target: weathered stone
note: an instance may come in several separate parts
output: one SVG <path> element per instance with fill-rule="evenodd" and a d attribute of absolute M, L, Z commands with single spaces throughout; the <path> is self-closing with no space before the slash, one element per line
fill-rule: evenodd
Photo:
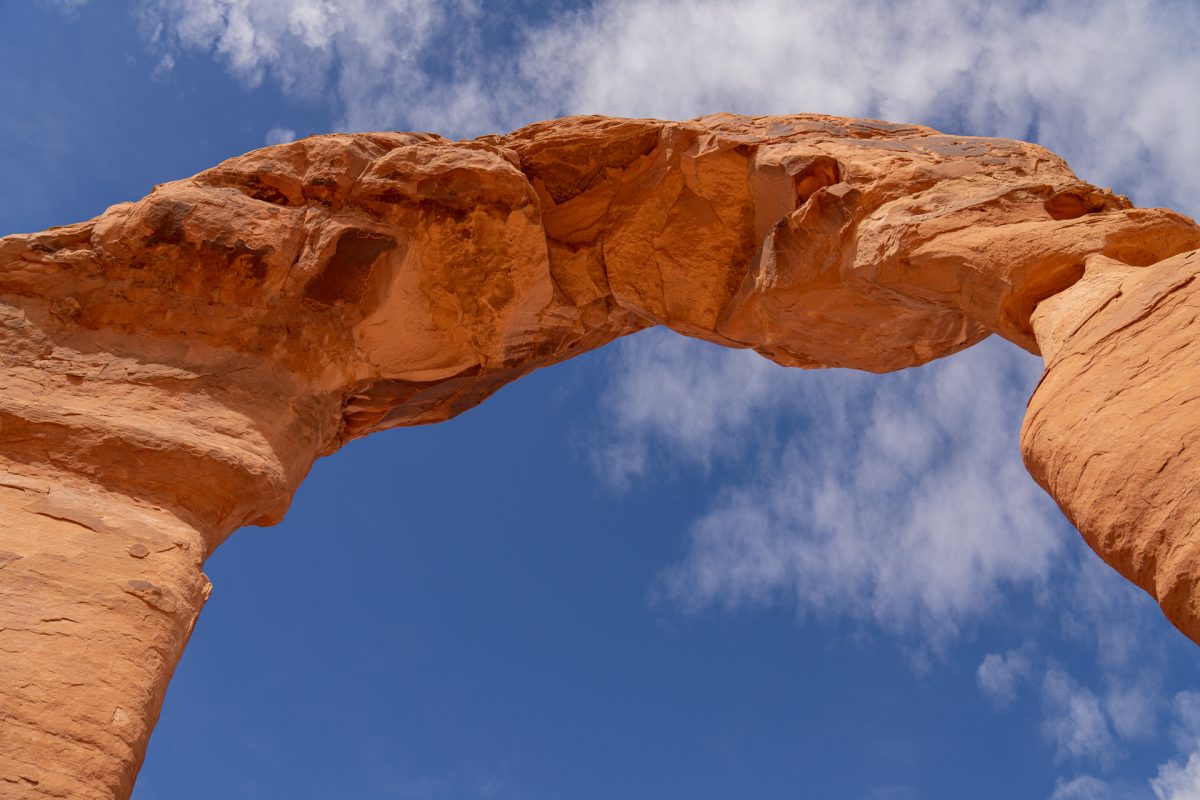
<path fill-rule="evenodd" d="M 1200 336 L 1200 251 L 1191 251 L 1138 269 L 1100 256 L 1089 259 L 1082 280 L 1038 307 L 1032 319 L 1046 358 L 1046 371 L 1029 404 L 1021 439 L 1025 462 L 1036 480 L 1050 492 L 1090 545 L 1114 568 L 1157 598 L 1168 618 L 1194 641 L 1200 642 Z"/>
<path fill-rule="evenodd" d="M 1040 147 L 1010 140 L 946 136 L 925 127 L 821 116 L 751 117 L 717 115 L 683 123 L 582 117 L 539 123 L 510 134 L 457 143 L 429 134 L 323 135 L 255 151 L 75 225 L 0 239 L 0 769 L 6 798 L 128 796 L 169 679 L 209 589 L 201 563 L 234 529 L 279 521 L 314 459 L 375 430 L 447 420 L 522 375 L 656 323 L 722 345 L 751 348 L 784 365 L 889 371 L 949 355 L 995 332 L 1047 358 L 1048 374 L 1033 399 L 1021 444 L 1030 468 L 1103 557 L 1161 600 L 1170 619 L 1200 640 L 1200 598 L 1193 592 L 1200 499 L 1195 489 L 1200 349 L 1193 344 L 1200 228 L 1174 211 L 1132 208 L 1126 199 L 1078 180 L 1062 160 Z"/>

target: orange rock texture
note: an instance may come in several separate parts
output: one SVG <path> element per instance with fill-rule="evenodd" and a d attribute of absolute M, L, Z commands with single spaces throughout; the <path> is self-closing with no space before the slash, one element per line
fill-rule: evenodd
<path fill-rule="evenodd" d="M 731 347 L 751 348 L 783 365 L 890 371 L 951 354 L 995 333 L 1047 358 L 1047 375 L 1033 398 L 1021 440 L 1026 463 L 1102 557 L 1158 598 L 1172 621 L 1200 641 L 1200 597 L 1193 589 L 1198 564 L 1200 347 L 1193 342 L 1200 305 L 1200 227 L 1169 209 L 1134 209 L 1126 199 L 1080 181 L 1062 160 L 1039 146 L 1009 140 L 947 136 L 925 127 L 812 115 L 757 117 L 716 115 L 687 122 L 580 117 L 537 123 L 508 135 L 456 142 L 430 134 L 383 133 L 321 136 L 255 151 L 75 225 L 0 240 L 0 795 L 15 798 L 122 798 L 129 795 L 168 682 L 209 589 L 202 561 L 238 526 L 278 522 L 314 460 L 373 430 L 442 421 L 477 404 L 508 381 L 654 324 Z"/>

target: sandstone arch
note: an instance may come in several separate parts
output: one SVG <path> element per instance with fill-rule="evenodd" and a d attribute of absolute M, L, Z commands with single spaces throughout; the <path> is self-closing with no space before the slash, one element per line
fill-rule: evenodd
<path fill-rule="evenodd" d="M 1062 160 L 1040 147 L 1009 140 L 946 136 L 924 127 L 811 115 L 757 118 L 717 115 L 682 123 L 583 117 L 539 123 L 509 134 L 456 143 L 431 134 L 326 135 L 252 152 L 75 225 L 0 239 L 0 705 L 0 774 L 8 797 L 124 798 L 130 792 L 167 684 L 209 589 L 202 562 L 234 529 L 278 521 L 314 459 L 377 429 L 440 421 L 475 405 L 508 381 L 650 325 L 757 352 L 788 366 L 895 370 L 953 353 L 995 332 L 1046 358 L 1047 372 L 1029 407 L 1021 443 L 1027 465 L 1104 559 L 1158 598 L 1170 620 L 1200 642 L 1196 547 L 1200 356 L 1194 333 L 1200 306 L 1200 227 L 1168 209 L 1142 209 L 1076 178 Z"/>

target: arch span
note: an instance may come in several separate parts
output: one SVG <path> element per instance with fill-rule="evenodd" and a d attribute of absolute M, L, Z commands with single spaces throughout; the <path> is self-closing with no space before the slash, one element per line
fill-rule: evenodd
<path fill-rule="evenodd" d="M 1200 594 L 1196 593 L 1200 408 L 1199 227 L 1168 209 L 1134 209 L 1126 199 L 1085 183 L 1046 149 L 1018 141 L 950 136 L 923 127 L 813 115 L 758 117 L 716 115 L 685 122 L 579 117 L 538 123 L 509 134 L 456 143 L 431 134 L 383 133 L 320 136 L 254 151 L 75 225 L 0 239 L 0 709 L 0 771 L 9 797 L 120 798 L 129 795 L 168 682 L 208 591 L 203 559 L 239 526 L 277 522 L 315 459 L 375 430 L 447 420 L 520 376 L 651 325 L 758 353 L 787 366 L 897 370 L 955 352 L 995 333 L 1045 357 L 1048 371 L 1030 403 L 1021 443 L 1027 466 L 1102 557 L 1157 598 L 1174 624 L 1200 642 Z"/>

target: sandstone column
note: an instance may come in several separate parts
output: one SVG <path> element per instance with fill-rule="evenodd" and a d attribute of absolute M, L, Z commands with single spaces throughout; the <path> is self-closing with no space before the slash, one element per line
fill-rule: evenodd
<path fill-rule="evenodd" d="M 210 587 L 200 568 L 206 541 L 192 526 L 165 510 L 149 507 L 64 472 L 5 461 L 0 476 L 0 565 L 3 594 L 0 601 L 0 796 L 13 797 L 114 798 L 129 795 L 171 676 Z"/>
<path fill-rule="evenodd" d="M 1157 598 L 1166 616 L 1190 638 L 1200 643 L 1200 310 L 1200 251 L 1194 250 L 1139 269 L 1102 257 L 1089 258 L 1083 279 L 1038 307 L 1032 319 L 1046 362 L 1046 373 L 1030 401 L 1021 436 L 1022 452 L 1031 474 L 1056 500 L 1093 549 L 1122 574 Z"/>

